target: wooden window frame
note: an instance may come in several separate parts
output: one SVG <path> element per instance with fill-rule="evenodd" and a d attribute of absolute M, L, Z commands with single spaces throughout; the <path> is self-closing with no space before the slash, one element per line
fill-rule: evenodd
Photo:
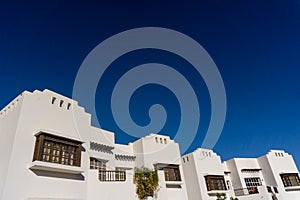
<path fill-rule="evenodd" d="M 36 139 L 33 158 L 33 161 L 40 161 L 53 163 L 72 166 L 76 166 L 80 167 L 81 163 L 81 158 L 82 142 L 77 141 L 70 139 L 58 136 L 53 135 L 48 133 L 41 133 L 37 135 L 36 134 Z M 45 145 L 46 143 L 50 144 L 49 153 L 45 154 Z M 58 145 L 60 150 L 56 149 L 55 148 L 56 152 L 58 150 L 58 154 L 57 155 L 53 155 L 54 149 L 54 145 Z M 45 159 L 43 158 L 43 154 L 49 156 L 49 159 Z M 53 159 L 54 157 L 58 157 L 58 161 L 56 162 L 55 163 Z M 67 148 L 67 151 L 63 150 Z M 64 161 L 67 160 L 67 162 Z"/>
<path fill-rule="evenodd" d="M 164 172 L 165 181 L 167 182 L 170 181 L 182 181 L 181 176 L 180 168 L 179 165 L 175 164 L 156 163 L 155 165 L 154 163 L 155 170 L 163 170 Z M 171 171 L 172 169 L 173 170 L 173 174 Z M 171 175 L 169 173 L 172 173 Z"/>
<path fill-rule="evenodd" d="M 216 175 L 208 175 L 203 178 L 205 178 L 205 182 L 207 187 L 207 191 L 223 190 L 227 190 L 227 189 L 225 181 L 224 176 Z M 216 183 L 213 182 L 216 181 L 217 181 L 217 186 L 216 188 Z M 220 183 L 221 183 L 221 186 L 218 185 Z M 220 180 L 221 182 L 219 182 Z"/>
<path fill-rule="evenodd" d="M 168 167 L 164 167 L 163 169 L 165 177 L 165 181 L 181 181 L 181 177 L 180 170 L 179 166 L 166 166 Z"/>
<path fill-rule="evenodd" d="M 105 171 L 106 169 L 106 164 L 108 162 L 100 159 L 98 159 L 94 157 L 90 157 L 90 169 L 103 170 Z"/>
<path fill-rule="evenodd" d="M 300 186 L 300 181 L 299 174 L 297 173 L 289 173 L 285 174 L 280 174 L 281 179 L 283 183 L 284 187 L 291 187 Z M 295 180 L 291 180 L 291 178 L 295 178 Z"/>

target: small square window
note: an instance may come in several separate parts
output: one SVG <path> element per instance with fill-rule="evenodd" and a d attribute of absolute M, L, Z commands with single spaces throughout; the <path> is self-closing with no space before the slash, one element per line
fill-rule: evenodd
<path fill-rule="evenodd" d="M 163 168 L 165 177 L 166 182 L 167 181 L 181 181 L 180 173 L 179 168 L 178 166 L 174 167 L 167 167 Z"/>
<path fill-rule="evenodd" d="M 272 193 L 272 190 L 270 186 L 267 186 L 267 189 L 268 193 Z"/>
<path fill-rule="evenodd" d="M 228 179 L 226 182 L 228 190 L 230 190 L 231 186 L 230 185 L 230 181 Z"/>
<path fill-rule="evenodd" d="M 54 104 L 56 99 L 57 98 L 53 97 L 51 103 Z"/>
<path fill-rule="evenodd" d="M 98 169 L 102 170 L 106 170 L 106 162 L 102 160 L 95 158 L 91 157 L 90 160 L 90 169 L 95 169 L 100 170 Z"/>

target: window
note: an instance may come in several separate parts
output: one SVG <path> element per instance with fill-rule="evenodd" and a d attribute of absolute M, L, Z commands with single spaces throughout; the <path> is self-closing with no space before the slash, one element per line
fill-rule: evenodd
<path fill-rule="evenodd" d="M 160 140 L 161 145 L 163 142 L 161 137 Z"/>
<path fill-rule="evenodd" d="M 178 189 L 182 188 L 180 184 L 176 185 L 178 184 L 166 184 L 166 188 L 169 188 Z"/>
<path fill-rule="evenodd" d="M 180 173 L 179 168 L 178 166 L 170 166 L 166 167 L 162 170 L 164 170 L 165 178 L 166 181 L 181 181 Z"/>
<path fill-rule="evenodd" d="M 256 177 L 252 178 L 245 178 L 246 187 L 247 187 L 249 194 L 253 194 L 258 193 L 258 189 L 257 186 L 261 186 L 261 184 L 262 186 L 261 181 L 259 177 Z"/>
<path fill-rule="evenodd" d="M 60 107 L 62 107 L 64 102 L 62 99 L 60 102 Z"/>
<path fill-rule="evenodd" d="M 54 104 L 56 99 L 57 98 L 53 97 L 51 103 Z"/>
<path fill-rule="evenodd" d="M 166 164 L 158 163 L 160 164 L 155 164 L 155 169 L 158 170 L 162 170 L 164 171 L 165 181 L 181 181 L 181 177 L 180 172 L 179 165 L 173 164 Z"/>
<path fill-rule="evenodd" d="M 224 178 L 223 176 L 211 175 L 207 175 L 209 176 L 205 176 L 205 178 L 207 189 L 208 191 L 217 190 L 226 190 Z"/>
<path fill-rule="evenodd" d="M 35 148 L 33 161 L 37 160 L 39 161 L 48 162 L 66 165 L 76 166 L 80 166 L 81 160 L 81 142 L 72 140 L 70 139 L 60 137 L 45 133 L 40 133 L 36 138 Z"/>
<path fill-rule="evenodd" d="M 291 173 L 287 174 L 282 174 L 280 175 L 283 183 L 285 188 L 286 187 L 300 186 L 300 182 L 298 173 Z"/>
<path fill-rule="evenodd" d="M 106 181 L 107 177 L 106 170 L 106 162 L 102 160 L 96 158 L 90 157 L 90 169 L 95 169 L 99 171 L 99 180 L 102 181 Z"/>
<path fill-rule="evenodd" d="M 275 193 L 278 193 L 278 191 L 277 187 L 273 187 Z"/>
<path fill-rule="evenodd" d="M 167 140 L 165 138 L 164 140 L 164 144 L 167 144 Z"/>
<path fill-rule="evenodd" d="M 270 186 L 267 186 L 267 189 L 268 193 L 272 193 L 272 190 Z"/>
<path fill-rule="evenodd" d="M 102 160 L 91 157 L 90 160 L 90 169 L 95 169 L 100 170 L 98 169 L 105 170 L 106 170 L 106 162 Z"/>
<path fill-rule="evenodd" d="M 155 137 L 156 143 L 158 143 L 158 139 L 159 138 Z"/>
<path fill-rule="evenodd" d="M 227 189 L 230 190 L 231 186 L 230 185 L 230 181 L 228 180 L 226 181 L 227 187 Z"/>

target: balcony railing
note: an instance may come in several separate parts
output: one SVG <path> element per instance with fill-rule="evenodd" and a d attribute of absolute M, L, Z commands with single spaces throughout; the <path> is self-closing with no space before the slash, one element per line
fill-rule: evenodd
<path fill-rule="evenodd" d="M 244 188 L 234 189 L 235 195 L 238 196 L 250 195 L 254 194 L 258 194 L 259 192 L 257 187 L 254 187 L 250 188 Z"/>
<path fill-rule="evenodd" d="M 99 170 L 99 180 L 102 182 L 119 182 L 126 181 L 126 171 L 121 171 L 105 170 Z"/>
<path fill-rule="evenodd" d="M 249 188 L 245 188 L 235 189 L 234 188 L 235 196 L 243 196 L 259 194 L 267 193 L 272 196 L 272 199 L 277 199 L 276 195 L 278 192 L 278 190 L 276 186 L 269 186 L 261 185 L 263 186 L 258 186 Z"/>

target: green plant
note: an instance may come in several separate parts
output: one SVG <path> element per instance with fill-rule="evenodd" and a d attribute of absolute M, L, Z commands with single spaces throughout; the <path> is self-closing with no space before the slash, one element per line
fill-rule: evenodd
<path fill-rule="evenodd" d="M 149 196 L 151 196 L 153 197 L 155 193 L 158 189 L 158 176 L 157 171 L 155 171 L 145 168 L 139 168 L 135 169 L 134 179 L 134 183 L 136 184 L 136 194 L 137 194 L 139 199 L 142 200 Z"/>
<path fill-rule="evenodd" d="M 216 196 L 217 196 L 217 200 L 226 200 L 226 194 L 224 193 L 217 193 Z"/>

